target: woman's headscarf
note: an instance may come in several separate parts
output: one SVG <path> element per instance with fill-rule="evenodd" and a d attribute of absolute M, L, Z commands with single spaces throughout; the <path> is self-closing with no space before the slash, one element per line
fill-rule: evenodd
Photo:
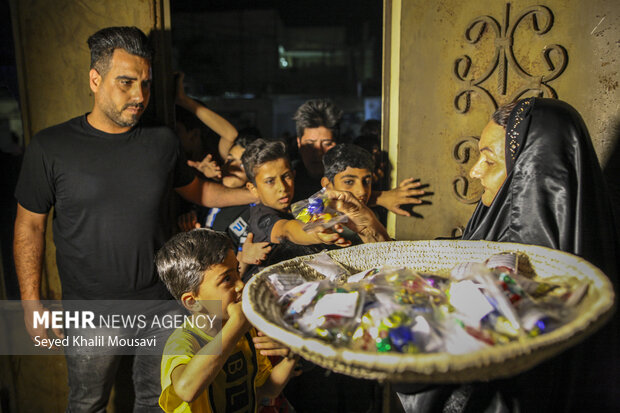
<path fill-rule="evenodd" d="M 529 98 L 519 102 L 511 112 L 506 128 L 505 154 L 506 158 L 507 178 L 490 206 L 478 205 L 464 232 L 463 239 L 512 242 L 545 246 L 571 253 L 582 257 L 601 268 L 613 283 L 617 293 L 618 247 L 613 215 L 603 176 L 585 124 L 577 111 L 565 102 L 551 99 Z M 618 320 L 615 316 L 607 326 L 576 348 L 502 385 L 504 398 L 512 390 L 519 389 L 516 396 L 528 409 L 544 406 L 544 411 L 580 411 L 585 407 L 606 409 L 620 404 L 612 389 L 619 377 Z M 546 403 L 540 391 L 548 395 Z"/>
<path fill-rule="evenodd" d="M 507 176 L 490 207 L 479 203 L 464 232 L 463 239 L 521 243 L 545 246 L 579 255 L 601 268 L 617 287 L 617 246 L 614 222 L 600 167 L 584 122 L 576 110 L 564 102 L 550 99 L 528 98 L 519 102 L 511 112 L 506 127 L 505 149 Z M 620 400 L 614 395 L 619 376 L 618 320 L 616 316 L 608 325 L 578 346 L 514 378 L 481 383 L 436 387 L 424 392 L 399 395 L 406 411 L 425 412 L 443 411 L 458 412 L 517 412 L 542 411 L 547 412 L 618 411 Z"/>
<path fill-rule="evenodd" d="M 478 205 L 464 232 L 463 239 L 513 242 L 546 246 L 579 255 L 601 268 L 616 283 L 617 259 L 618 254 L 614 220 L 602 173 L 586 127 L 579 113 L 565 102 L 552 99 L 530 98 L 520 101 L 511 112 L 506 129 L 506 156 L 507 178 L 490 206 Z"/>

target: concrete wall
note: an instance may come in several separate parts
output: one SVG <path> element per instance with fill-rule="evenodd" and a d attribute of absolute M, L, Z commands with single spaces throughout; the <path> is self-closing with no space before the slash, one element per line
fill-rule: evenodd
<path fill-rule="evenodd" d="M 482 25 L 471 25 L 480 16 L 491 16 L 501 30 L 514 29 L 511 43 L 505 43 L 506 49 L 512 51 L 521 68 L 532 76 L 529 80 L 518 75 L 518 70 L 507 61 L 505 91 L 501 87 L 501 62 L 480 86 L 486 89 L 498 104 L 506 103 L 520 90 L 540 76 L 546 76 L 541 87 L 524 95 L 554 96 L 571 103 L 582 115 L 589 129 L 595 148 L 606 171 L 614 196 L 618 193 L 617 146 L 620 133 L 620 94 L 618 70 L 620 58 L 620 3 L 612 0 L 597 0 L 586 2 L 575 0 L 512 1 L 507 15 L 507 3 L 494 0 L 470 2 L 447 0 L 430 3 L 423 0 L 387 1 L 385 45 L 384 101 L 388 107 L 384 113 L 388 120 L 384 134 L 384 147 L 389 149 L 392 162 L 396 165 L 395 181 L 412 175 L 429 184 L 434 195 L 428 198 L 432 204 L 413 208 L 417 218 L 391 218 L 390 229 L 397 239 L 425 239 L 451 235 L 466 224 L 482 191 L 479 184 L 466 177 L 477 157 L 476 140 L 495 107 L 479 90 L 472 93 L 469 109 L 461 114 L 455 107 L 454 100 L 467 86 L 455 73 L 457 58 L 467 55 L 471 62 L 469 72 L 465 74 L 466 58 L 458 66 L 462 79 L 479 79 L 492 64 L 497 49 L 496 36 L 488 23 L 478 42 L 467 42 L 465 35 L 467 28 L 472 26 L 472 40 Z M 565 64 L 565 69 L 553 79 L 545 81 L 554 71 L 548 65 L 543 52 L 548 49 L 551 62 L 556 69 Z M 517 24 L 518 17 L 532 7 L 536 8 L 539 34 L 535 30 L 531 12 Z M 459 102 L 464 109 L 465 94 Z M 566 59 L 562 55 L 562 47 L 566 53 Z M 545 8 L 550 11 L 550 21 Z"/>

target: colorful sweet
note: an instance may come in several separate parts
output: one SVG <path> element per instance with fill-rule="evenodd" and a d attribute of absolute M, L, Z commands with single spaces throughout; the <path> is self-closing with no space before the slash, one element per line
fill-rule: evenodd
<path fill-rule="evenodd" d="M 308 262 L 315 270 L 325 275 L 325 280 L 300 283 L 298 279 L 289 274 L 269 276 L 280 301 L 284 323 L 303 334 L 356 350 L 381 353 L 394 352 L 409 354 L 436 352 L 460 354 L 486 347 L 526 340 L 551 331 L 574 317 L 576 305 L 586 293 L 588 284 L 578 280 L 546 279 L 542 282 L 534 279 L 531 273 L 520 273 L 518 254 L 500 254 L 492 257 L 485 263 L 461 263 L 451 271 L 451 278 L 395 267 L 374 268 L 352 275 L 341 265 L 326 254 L 320 254 Z M 317 202 L 306 208 L 314 214 L 326 206 Z M 283 285 L 289 285 L 291 290 L 282 294 Z"/>
<path fill-rule="evenodd" d="M 325 195 L 325 190 L 324 188 L 305 200 L 300 201 L 291 205 L 291 211 L 296 219 L 304 223 L 304 230 L 308 232 L 330 228 L 339 223 L 346 222 L 347 216 L 329 207 L 329 200 Z"/>

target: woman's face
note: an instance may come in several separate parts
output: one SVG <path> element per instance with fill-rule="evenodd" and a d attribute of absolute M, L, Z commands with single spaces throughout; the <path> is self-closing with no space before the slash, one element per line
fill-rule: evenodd
<path fill-rule="evenodd" d="M 490 206 L 504 182 L 507 176 L 505 154 L 505 129 L 491 120 L 482 131 L 479 147 L 480 157 L 470 171 L 470 177 L 480 179 L 484 192 L 480 201 L 486 206 Z"/>

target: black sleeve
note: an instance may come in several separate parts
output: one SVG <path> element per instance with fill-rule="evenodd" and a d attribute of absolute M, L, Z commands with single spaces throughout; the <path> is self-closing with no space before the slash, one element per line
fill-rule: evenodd
<path fill-rule="evenodd" d="M 191 183 L 196 176 L 193 168 L 187 165 L 187 159 L 183 150 L 179 139 L 177 139 L 178 143 L 176 150 L 177 151 L 176 162 L 174 173 L 173 182 L 173 187 L 176 188 L 182 187 Z"/>
<path fill-rule="evenodd" d="M 254 242 L 271 242 L 271 232 L 276 222 L 283 219 L 292 219 L 292 217 L 288 217 L 288 215 L 284 214 L 260 204 L 251 208 L 249 227 L 249 232 L 254 233 Z"/>
<path fill-rule="evenodd" d="M 20 204 L 26 209 L 35 213 L 47 213 L 55 203 L 55 191 L 53 173 L 53 166 L 44 152 L 38 137 L 34 136 L 27 148 L 23 160 L 22 166 L 16 188 L 15 192 L 15 196 Z"/>

